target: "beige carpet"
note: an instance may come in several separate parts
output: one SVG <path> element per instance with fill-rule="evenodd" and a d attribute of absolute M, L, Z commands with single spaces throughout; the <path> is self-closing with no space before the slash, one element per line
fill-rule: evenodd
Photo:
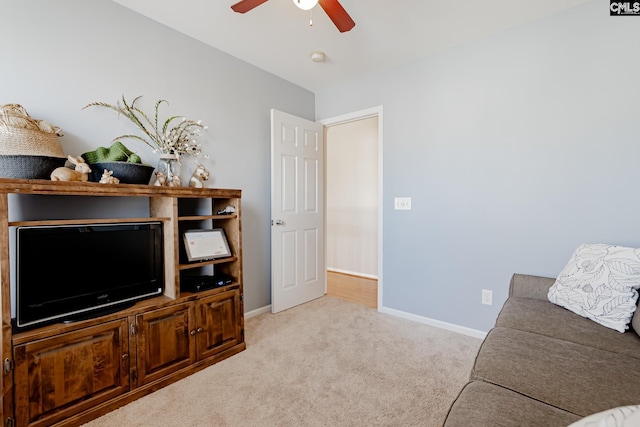
<path fill-rule="evenodd" d="M 379 313 L 373 309 L 325 296 L 319 299 L 275 315 L 267 313 L 246 320 L 247 350 L 84 425 L 88 427 L 171 426 L 215 427 L 234 426 L 250 427 L 277 426 L 440 426 L 450 405 L 468 378 L 473 361 L 481 340 Z"/>

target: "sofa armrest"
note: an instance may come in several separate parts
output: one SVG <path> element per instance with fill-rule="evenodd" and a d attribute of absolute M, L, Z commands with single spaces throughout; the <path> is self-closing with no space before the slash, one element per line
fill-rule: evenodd
<path fill-rule="evenodd" d="M 545 277 L 521 274 L 516 273 L 512 276 L 510 284 L 509 293 L 509 297 L 517 297 L 534 299 L 546 301 L 548 300 L 547 294 L 551 286 L 555 283 L 555 279 Z"/>

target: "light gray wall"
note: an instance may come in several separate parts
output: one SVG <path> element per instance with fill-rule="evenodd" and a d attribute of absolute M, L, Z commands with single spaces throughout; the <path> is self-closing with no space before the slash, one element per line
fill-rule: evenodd
<path fill-rule="evenodd" d="M 640 131 L 637 124 L 640 111 L 640 57 L 635 53 L 640 34 L 640 17 L 609 17 L 608 2 L 599 0 L 551 17 L 437 54 L 401 68 L 373 75 L 316 93 L 316 119 L 324 119 L 380 105 L 384 107 L 383 137 L 384 215 L 383 257 L 384 307 L 485 331 L 491 327 L 507 294 L 509 279 L 514 272 L 556 277 L 578 244 L 602 242 L 640 248 L 640 199 L 637 187 L 640 182 Z M 412 211 L 393 211 L 393 196 L 412 196 Z M 495 290 L 493 307 L 480 305 L 482 288 Z"/>
<path fill-rule="evenodd" d="M 376 116 L 332 126 L 327 128 L 325 135 L 326 156 L 325 160 L 326 174 L 326 228 L 327 268 L 342 272 L 377 277 L 378 273 L 378 135 L 378 120 Z"/>
<path fill-rule="evenodd" d="M 13 0 L 3 2 L 0 14 L 0 104 L 15 103 L 22 104 L 33 117 L 49 121 L 66 131 L 61 141 L 66 153 L 78 155 L 101 146 L 108 146 L 114 137 L 133 130 L 129 124 L 108 110 L 81 109 L 92 101 L 116 102 L 123 94 L 129 99 L 143 94 L 143 106 L 150 112 L 156 99 L 167 99 L 170 104 L 165 112 L 202 120 L 209 128 L 204 145 L 211 158 L 204 161 L 213 176 L 206 186 L 222 188 L 237 188 L 243 190 L 243 245 L 245 289 L 245 310 L 250 311 L 270 304 L 270 109 L 274 108 L 309 119 L 314 118 L 314 94 L 141 16 L 108 0 Z M 156 165 L 155 156 L 142 155 L 144 161 Z M 130 142 L 127 146 L 145 151 L 141 145 Z"/>

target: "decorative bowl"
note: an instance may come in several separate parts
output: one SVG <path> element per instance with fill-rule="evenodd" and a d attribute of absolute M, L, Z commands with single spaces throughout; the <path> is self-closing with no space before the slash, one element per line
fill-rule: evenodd
<path fill-rule="evenodd" d="M 118 178 L 121 184 L 149 184 L 152 175 L 155 168 L 151 166 L 135 163 L 119 161 L 115 161 L 113 162 L 101 162 L 88 164 L 90 165 L 92 171 L 89 175 L 89 181 L 99 182 L 105 169 L 113 172 L 112 176 Z"/>
<path fill-rule="evenodd" d="M 51 172 L 58 167 L 65 166 L 66 158 L 62 158 L 46 156 L 32 155 L 0 155 L 0 176 L 6 178 L 29 179 L 45 179 L 49 180 Z"/>

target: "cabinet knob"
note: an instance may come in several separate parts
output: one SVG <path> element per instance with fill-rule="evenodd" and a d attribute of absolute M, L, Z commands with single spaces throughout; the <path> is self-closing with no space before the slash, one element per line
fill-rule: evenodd
<path fill-rule="evenodd" d="M 194 330 L 190 332 L 190 336 L 191 334 L 192 336 L 196 334 L 197 333 L 196 330 Z"/>
<path fill-rule="evenodd" d="M 122 359 L 124 360 L 128 359 L 129 355 L 127 354 L 122 354 Z"/>
<path fill-rule="evenodd" d="M 199 327 L 201 328 L 197 328 L 196 332 L 199 333 L 203 332 L 203 328 Z"/>

